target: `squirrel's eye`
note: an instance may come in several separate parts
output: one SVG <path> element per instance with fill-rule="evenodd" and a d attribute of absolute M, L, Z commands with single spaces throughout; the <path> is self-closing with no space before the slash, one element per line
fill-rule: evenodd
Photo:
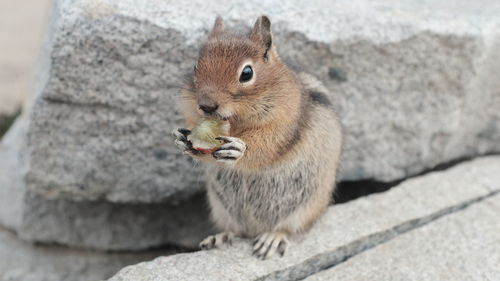
<path fill-rule="evenodd" d="M 253 71 L 251 66 L 249 65 L 248 65 L 243 68 L 243 69 L 239 79 L 240 83 L 242 83 L 247 82 L 251 80 L 253 76 Z"/>

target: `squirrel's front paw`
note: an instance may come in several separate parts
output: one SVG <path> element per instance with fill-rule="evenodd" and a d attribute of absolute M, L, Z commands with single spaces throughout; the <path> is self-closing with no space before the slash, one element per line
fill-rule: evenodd
<path fill-rule="evenodd" d="M 243 156 L 246 149 L 246 145 L 240 138 L 230 137 L 225 136 L 216 138 L 223 141 L 225 143 L 221 147 L 211 154 L 216 158 L 218 162 L 226 164 L 233 164 L 237 162 Z"/>
<path fill-rule="evenodd" d="M 177 146 L 184 154 L 188 154 L 193 155 L 198 153 L 193 147 L 191 142 L 187 139 L 187 137 L 191 132 L 190 130 L 182 128 L 178 128 L 173 131 L 172 134 L 173 135 L 175 139 L 174 141 Z"/>

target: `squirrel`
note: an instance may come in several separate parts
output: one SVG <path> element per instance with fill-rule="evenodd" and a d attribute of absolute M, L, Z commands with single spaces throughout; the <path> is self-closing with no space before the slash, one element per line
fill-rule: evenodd
<path fill-rule="evenodd" d="M 230 121 L 230 136 L 218 137 L 224 144 L 212 153 L 205 154 L 194 149 L 188 138 L 191 129 L 180 128 L 173 131 L 176 145 L 186 154 L 205 163 L 206 172 L 207 194 L 213 221 L 222 232 L 208 237 L 200 243 L 200 249 L 211 249 L 230 243 L 235 236 L 254 238 L 253 252 L 258 258 L 265 259 L 277 254 L 283 256 L 289 245 L 289 238 L 305 232 L 320 218 L 328 206 L 335 187 L 337 168 L 339 164 L 342 142 L 342 130 L 338 117 L 326 95 L 326 88 L 312 76 L 304 73 L 296 74 L 283 63 L 278 55 L 271 30 L 271 22 L 267 16 L 259 16 L 249 34 L 242 34 L 225 31 L 222 17 L 218 15 L 206 42 L 202 45 L 194 71 L 182 91 L 182 108 L 187 128 L 193 128 L 202 118 L 214 117 Z"/>

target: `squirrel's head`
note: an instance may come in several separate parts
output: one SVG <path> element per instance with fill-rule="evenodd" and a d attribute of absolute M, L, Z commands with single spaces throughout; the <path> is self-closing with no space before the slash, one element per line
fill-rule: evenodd
<path fill-rule="evenodd" d="M 260 16 L 249 34 L 237 34 L 225 31 L 222 18 L 218 16 L 205 44 L 203 44 L 200 50 L 199 58 L 194 69 L 194 75 L 187 94 L 189 99 L 196 104 L 198 113 L 207 116 L 212 115 L 224 119 L 255 121 L 261 121 L 269 116 L 280 96 L 290 79 L 290 74 L 279 58 L 274 45 L 269 17 Z"/>

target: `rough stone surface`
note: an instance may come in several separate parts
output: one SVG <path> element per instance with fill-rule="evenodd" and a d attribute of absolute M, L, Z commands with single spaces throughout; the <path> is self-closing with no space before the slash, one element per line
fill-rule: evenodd
<path fill-rule="evenodd" d="M 153 251 L 138 253 L 101 253 L 89 251 L 84 251 L 72 250 L 58 246 L 46 246 L 34 245 L 21 241 L 12 233 L 0 228 L 0 280 L 5 281 L 75 281 L 103 280 L 110 277 L 124 266 L 153 258 L 159 255 L 171 254 L 175 252 L 171 250 Z"/>
<path fill-rule="evenodd" d="M 177 245 L 190 248 L 197 248 L 200 241 L 213 232 L 204 196 L 199 196 L 174 204 L 169 203 L 145 204 L 117 204 L 106 202 L 75 202 L 61 199 L 51 200 L 30 193 L 25 199 L 24 204 L 22 224 L 19 229 L 19 235 L 26 240 L 45 242 L 52 242 L 77 247 L 107 250 L 139 250 L 157 247 L 165 245 Z"/>
<path fill-rule="evenodd" d="M 409 232 L 352 258 L 343 263 L 305 279 L 305 281 L 360 280 L 457 280 L 500 280 L 500 225 L 499 221 L 500 213 L 500 195 L 496 195 L 478 204 L 473 205 L 462 211 L 442 218 L 430 224 Z"/>
<path fill-rule="evenodd" d="M 486 199 L 491 198 L 495 203 L 493 207 L 498 211 L 498 195 L 500 191 L 500 156 L 479 159 L 459 165 L 442 172 L 438 172 L 408 180 L 387 192 L 364 197 L 348 203 L 331 207 L 321 221 L 303 238 L 293 242 L 285 257 L 261 261 L 251 256 L 249 241 L 238 241 L 231 248 L 164 257 L 124 268 L 110 280 L 116 281 L 187 280 L 299 280 L 324 269 L 340 263 L 349 257 L 354 256 L 366 250 L 398 237 L 412 230 L 417 231 L 426 224 L 431 225 L 447 215 L 461 212 L 465 207 L 477 204 L 490 205 Z M 449 233 L 441 233 L 440 237 L 444 240 Z M 488 223 L 493 218 L 486 213 Z M 475 237 L 474 242 L 481 237 Z"/>
<path fill-rule="evenodd" d="M 282 56 L 299 68 L 318 77 L 329 89 L 341 116 L 346 135 L 341 178 L 345 180 L 371 179 L 390 181 L 417 174 L 436 165 L 452 160 L 500 150 L 500 82 L 496 74 L 500 72 L 499 4 L 484 0 L 471 2 L 463 0 L 449 2 L 421 1 L 356 0 L 348 2 L 314 1 L 264 2 L 247 0 L 210 2 L 198 0 L 186 2 L 126 0 L 59 0 L 56 9 L 55 23 L 51 31 L 49 76 L 33 108 L 30 145 L 31 163 L 27 178 L 30 189 L 47 197 L 63 197 L 120 202 L 154 202 L 186 197 L 198 191 L 203 184 L 198 167 L 178 153 L 170 139 L 169 132 L 181 123 L 175 102 L 183 74 L 191 70 L 196 58 L 198 45 L 217 14 L 223 15 L 229 27 L 242 24 L 248 26 L 261 14 L 268 14 L 272 20 L 276 43 Z"/>
<path fill-rule="evenodd" d="M 49 76 L 33 108 L 31 132 L 31 166 L 27 179 L 30 188 L 51 198 L 60 193 L 70 194 L 72 199 L 106 199 L 117 202 L 142 202 L 161 201 L 167 198 L 174 200 L 186 198 L 201 190 L 199 169 L 195 169 L 189 158 L 181 155 L 173 144 L 171 134 L 174 124 L 181 124 L 175 105 L 175 94 L 179 89 L 181 77 L 194 57 L 187 61 L 185 53 L 194 54 L 196 49 L 187 50 L 178 46 L 185 40 L 178 31 L 161 29 L 150 23 L 121 15 L 102 15 L 107 8 L 91 6 L 106 3 L 102 1 L 59 1 L 56 10 L 56 18 L 51 36 Z"/>
<path fill-rule="evenodd" d="M 205 200 L 203 195 L 198 195 L 187 200 L 177 202 L 149 204 L 119 204 L 102 201 L 87 202 L 89 201 L 77 202 L 61 199 L 47 199 L 27 190 L 23 180 L 29 161 L 26 148 L 26 135 L 29 124 L 27 118 L 21 117 L 16 122 L 13 127 L 0 143 L 0 224 L 16 231 L 18 235 L 27 240 L 55 243 L 87 248 L 111 250 L 136 250 L 156 247 L 167 244 L 174 244 L 186 247 L 196 247 L 199 241 L 212 231 Z"/>

